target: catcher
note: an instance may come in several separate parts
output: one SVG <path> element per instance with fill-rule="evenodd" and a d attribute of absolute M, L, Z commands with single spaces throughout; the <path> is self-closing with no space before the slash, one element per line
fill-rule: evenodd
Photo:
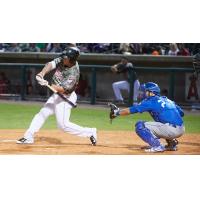
<path fill-rule="evenodd" d="M 124 76 L 124 80 L 115 82 L 112 84 L 113 92 L 114 90 L 115 99 L 114 103 L 124 104 L 124 98 L 122 97 L 121 90 L 126 90 L 129 94 L 130 87 L 130 83 L 129 70 L 133 70 L 134 79 L 133 90 L 134 88 L 133 95 L 133 102 L 136 103 L 137 103 L 138 90 L 140 85 L 140 83 L 138 79 L 137 75 L 132 63 L 128 61 L 129 60 L 125 57 L 123 57 L 120 62 L 121 63 L 114 64 L 116 65 L 111 66 L 111 71 L 114 73 L 119 74 L 123 74 Z"/>
<path fill-rule="evenodd" d="M 73 123 L 69 121 L 72 107 L 76 104 L 77 96 L 75 92 L 76 85 L 78 84 L 80 74 L 79 67 L 77 60 L 79 56 L 80 52 L 78 48 L 74 47 L 69 47 L 63 51 L 61 56 L 46 64 L 40 73 L 36 75 L 36 79 L 41 86 L 47 86 L 48 82 L 44 78 L 45 75 L 54 69 L 54 74 L 52 78 L 52 87 L 59 93 L 63 94 L 67 99 L 67 101 L 63 100 L 58 94 L 54 93 L 47 101 L 42 109 L 36 114 L 31 123 L 28 129 L 25 133 L 23 137 L 16 142 L 19 144 L 30 144 L 34 143 L 34 139 L 35 133 L 39 131 L 42 126 L 49 116 L 54 114 L 56 115 L 57 125 L 60 129 L 71 134 L 83 137 L 89 137 L 92 145 L 96 145 L 97 139 L 97 134 L 96 128 L 92 128 L 82 127 Z"/>
<path fill-rule="evenodd" d="M 151 115 L 155 122 L 138 121 L 135 125 L 135 130 L 138 136 L 145 142 L 149 144 L 149 147 L 144 151 L 149 152 L 162 152 L 166 150 L 172 151 L 176 151 L 178 142 L 176 138 L 181 137 L 185 131 L 185 129 L 182 117 L 184 116 L 184 113 L 180 107 L 166 97 L 164 96 L 160 96 L 160 89 L 157 84 L 152 82 L 148 82 L 140 86 L 140 97 L 142 100 L 140 104 L 121 110 L 116 106 L 114 104 L 110 104 L 111 109 L 110 114 L 110 120 L 114 119 L 115 117 L 133 114 L 136 113 L 140 113 L 147 112 Z M 160 141 L 160 137 L 166 139 L 167 145 L 164 146 Z"/>

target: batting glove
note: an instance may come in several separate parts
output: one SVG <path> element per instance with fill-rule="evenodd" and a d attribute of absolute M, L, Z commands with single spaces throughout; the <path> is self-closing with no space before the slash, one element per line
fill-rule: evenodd
<path fill-rule="evenodd" d="M 45 86 L 48 85 L 48 81 L 44 79 L 43 78 L 41 75 L 36 75 L 36 79 L 39 85 L 40 84 L 41 86 Z"/>

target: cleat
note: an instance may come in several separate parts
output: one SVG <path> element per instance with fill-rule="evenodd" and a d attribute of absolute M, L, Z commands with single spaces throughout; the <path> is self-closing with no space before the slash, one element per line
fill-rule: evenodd
<path fill-rule="evenodd" d="M 31 139 L 22 138 L 20 139 L 15 143 L 20 144 L 32 144 L 35 142 L 33 141 L 35 140 Z"/>
<path fill-rule="evenodd" d="M 91 135 L 90 140 L 93 146 L 96 146 L 96 140 L 93 135 L 92 137 Z"/>
<path fill-rule="evenodd" d="M 174 139 L 172 140 L 166 139 L 167 145 L 165 145 L 165 149 L 168 151 L 177 151 L 178 150 L 177 146 L 178 144 L 178 140 Z"/>
<path fill-rule="evenodd" d="M 90 140 L 93 146 L 96 146 L 97 140 L 97 129 L 95 128 L 93 128 L 91 129 L 93 133 L 91 137 L 90 135 Z"/>
<path fill-rule="evenodd" d="M 142 146 L 141 149 L 143 150 L 150 149 L 152 147 L 150 146 Z"/>
<path fill-rule="evenodd" d="M 152 147 L 150 148 L 145 150 L 145 152 L 152 153 L 160 152 L 164 152 L 165 151 L 165 147 L 161 145 L 157 147 Z"/>

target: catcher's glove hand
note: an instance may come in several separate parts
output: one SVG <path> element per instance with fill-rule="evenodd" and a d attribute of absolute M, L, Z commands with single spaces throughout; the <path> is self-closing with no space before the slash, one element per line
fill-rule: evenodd
<path fill-rule="evenodd" d="M 112 124 L 112 120 L 118 116 L 119 116 L 119 112 L 120 110 L 115 104 L 111 103 L 109 103 L 108 106 L 110 106 L 110 114 L 109 115 L 110 121 Z"/>

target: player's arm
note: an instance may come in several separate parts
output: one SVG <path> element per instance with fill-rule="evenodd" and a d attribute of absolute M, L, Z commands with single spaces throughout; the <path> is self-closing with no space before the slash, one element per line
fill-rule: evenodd
<path fill-rule="evenodd" d="M 48 85 L 48 80 L 47 82 L 44 78 L 44 76 L 54 69 L 56 68 L 56 64 L 57 64 L 62 60 L 59 58 L 57 58 L 52 61 L 47 63 L 41 71 L 36 75 L 36 79 L 41 86 L 45 86 Z"/>
<path fill-rule="evenodd" d="M 54 69 L 52 62 L 48 62 L 50 63 L 47 63 L 41 71 L 41 73 L 40 71 L 37 75 L 41 76 L 42 78 L 52 70 Z"/>
<path fill-rule="evenodd" d="M 141 113 L 147 111 L 149 111 L 149 104 L 148 106 L 145 102 L 144 104 L 134 105 L 128 108 L 123 109 L 119 110 L 118 115 L 118 116 L 121 115 L 119 116 L 124 116 L 136 113 L 140 113 L 139 112 Z"/>
<path fill-rule="evenodd" d="M 111 67 L 111 71 L 115 73 L 118 73 L 118 65 L 122 63 L 120 62 L 112 66 Z"/>
<path fill-rule="evenodd" d="M 66 79 L 64 79 L 60 85 L 52 85 L 53 88 L 57 91 L 62 94 L 71 94 L 75 89 L 77 85 L 77 83 L 76 76 L 72 75 L 70 76 Z"/>
<path fill-rule="evenodd" d="M 117 73 L 118 69 L 117 68 L 117 64 L 116 64 L 112 66 L 111 67 L 111 71 L 115 73 Z"/>
<path fill-rule="evenodd" d="M 119 111 L 118 115 L 123 116 L 130 115 L 131 114 L 130 109 L 131 108 L 127 108 L 123 109 L 119 110 Z"/>
<path fill-rule="evenodd" d="M 58 93 L 62 94 L 66 93 L 65 92 L 64 88 L 62 86 L 58 86 L 58 85 L 53 84 L 51 85 Z"/>

